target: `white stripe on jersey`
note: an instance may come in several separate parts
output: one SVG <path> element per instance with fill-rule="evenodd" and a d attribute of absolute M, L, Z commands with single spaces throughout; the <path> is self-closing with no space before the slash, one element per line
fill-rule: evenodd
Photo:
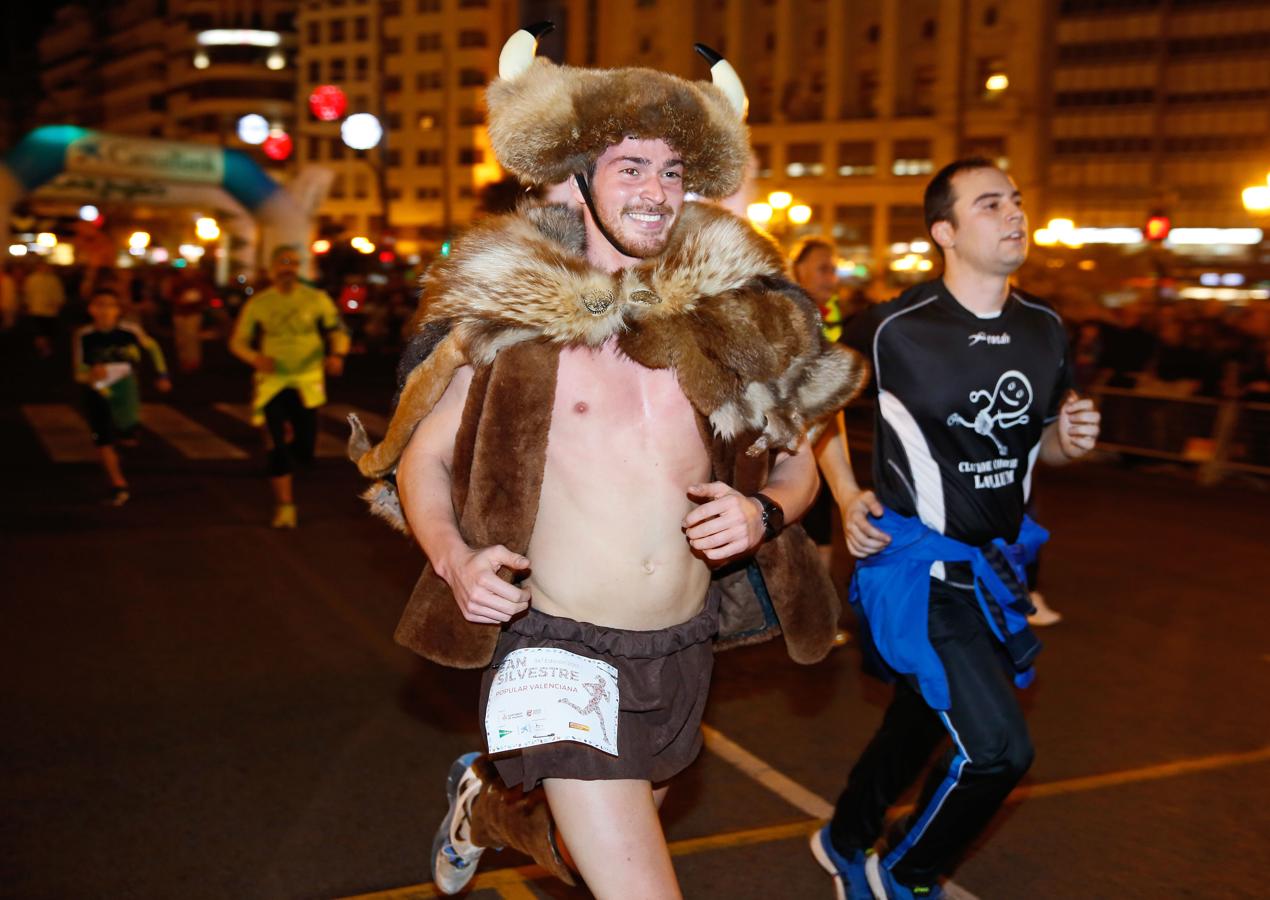
<path fill-rule="evenodd" d="M 946 526 L 946 512 L 941 475 L 926 440 L 913 416 L 896 396 L 888 392 L 880 391 L 878 399 L 879 409 L 884 420 L 901 440 L 912 474 L 916 495 L 917 513 L 923 523 L 942 534 Z"/>

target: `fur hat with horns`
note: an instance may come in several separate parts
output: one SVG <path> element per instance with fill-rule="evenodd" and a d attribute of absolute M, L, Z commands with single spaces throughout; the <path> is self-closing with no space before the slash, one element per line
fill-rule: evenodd
<path fill-rule="evenodd" d="M 748 131 L 744 123 L 747 102 L 741 81 L 729 63 L 710 48 L 697 43 L 696 50 L 711 64 L 712 82 L 694 82 L 651 69 L 633 68 L 602 70 L 557 65 L 536 55 L 537 39 L 552 28 L 549 22 L 515 32 L 505 45 L 499 59 L 500 76 L 488 87 L 489 135 L 499 163 L 526 183 L 551 185 L 585 174 L 607 148 L 628 137 L 665 140 L 684 160 L 684 188 L 710 198 L 726 197 L 740 188 L 749 153 Z"/>

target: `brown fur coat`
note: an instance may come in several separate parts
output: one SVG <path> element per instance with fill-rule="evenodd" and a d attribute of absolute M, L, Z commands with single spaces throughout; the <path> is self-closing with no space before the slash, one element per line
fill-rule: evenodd
<path fill-rule="evenodd" d="M 615 274 L 604 273 L 586 263 L 582 221 L 566 207 L 539 207 L 487 221 L 466 233 L 452 256 L 430 269 L 399 401 L 384 441 L 372 448 L 356 420 L 349 450 L 364 474 L 381 480 L 366 494 L 376 512 L 405 529 L 390 477 L 416 425 L 431 410 L 461 364 L 477 369 L 456 439 L 452 496 L 461 534 L 472 547 L 499 543 L 524 553 L 536 515 L 558 352 L 566 345 L 598 346 L 615 336 L 622 351 L 647 368 L 674 368 L 681 387 L 700 415 L 704 443 L 711 449 L 714 477 L 749 493 L 763 487 L 776 449 L 795 447 L 808 425 L 842 407 L 859 388 L 866 370 L 857 354 L 824 342 L 815 305 L 783 277 L 783 259 L 775 246 L 743 221 L 711 205 L 688 203 L 663 254 Z M 811 663 L 828 651 L 836 623 L 837 599 L 808 539 L 796 524 L 758 552 L 760 594 L 771 595 L 768 606 L 756 601 L 753 573 L 742 568 L 725 582 L 735 602 L 725 602 L 725 632 L 732 642 L 748 642 L 774 633 L 773 612 L 795 659 Z M 434 661 L 468 668 L 488 663 L 499 628 L 463 621 L 446 585 L 427 567 L 421 577 L 396 633 L 399 641 Z"/>

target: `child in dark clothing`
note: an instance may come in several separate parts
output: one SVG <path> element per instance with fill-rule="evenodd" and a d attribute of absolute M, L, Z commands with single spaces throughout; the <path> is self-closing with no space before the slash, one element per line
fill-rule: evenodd
<path fill-rule="evenodd" d="M 140 404 L 137 371 L 144 351 L 149 354 L 157 374 L 156 386 L 163 394 L 171 390 L 163 354 L 158 344 L 137 325 L 120 321 L 121 307 L 117 295 L 111 290 L 98 290 L 87 307 L 93 323 L 77 330 L 73 343 L 75 380 L 82 385 L 85 412 L 102 465 L 111 484 L 110 504 L 121 507 L 130 498 L 128 484 L 123 474 L 115 444 L 119 441 L 129 442 L 139 422 Z"/>

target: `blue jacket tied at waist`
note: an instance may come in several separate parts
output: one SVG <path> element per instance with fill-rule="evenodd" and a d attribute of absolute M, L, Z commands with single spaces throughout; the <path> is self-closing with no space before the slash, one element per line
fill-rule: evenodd
<path fill-rule="evenodd" d="M 950 707 L 949 687 L 944 669 L 928 638 L 930 566 L 935 562 L 970 562 L 974 575 L 975 593 L 985 617 L 996 638 L 1004 645 L 1016 669 L 1015 684 L 1024 688 L 1035 678 L 1031 664 L 1041 645 L 1028 627 L 1026 616 L 1033 611 L 1028 595 L 1025 566 L 1034 560 L 1041 545 L 1049 539 L 1049 532 L 1025 515 L 1017 542 L 1010 544 L 999 538 L 978 548 L 940 534 L 914 517 L 906 517 L 888 509 L 873 522 L 892 539 L 882 551 L 857 561 L 850 588 L 850 600 L 867 623 L 875 645 L 887 665 L 902 674 L 915 676 L 925 701 L 937 711 Z"/>

